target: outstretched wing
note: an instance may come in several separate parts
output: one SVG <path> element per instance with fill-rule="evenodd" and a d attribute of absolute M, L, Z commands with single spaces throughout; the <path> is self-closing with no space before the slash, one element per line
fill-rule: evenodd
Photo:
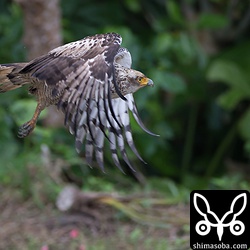
<path fill-rule="evenodd" d="M 133 169 L 129 162 L 125 147 L 126 140 L 135 154 L 142 160 L 134 145 L 130 127 L 129 110 L 131 110 L 136 120 L 144 130 L 150 133 L 143 125 L 139 118 L 132 94 L 122 96 L 116 84 L 114 70 L 114 63 L 118 63 L 125 67 L 130 68 L 132 61 L 131 56 L 127 49 L 119 48 L 122 40 L 118 34 L 110 33 L 109 34 L 97 35 L 59 47 L 53 50 L 46 55 L 36 59 L 23 68 L 20 73 L 29 74 L 33 77 L 45 82 L 46 85 L 52 86 L 52 94 L 56 98 L 60 96 L 57 107 L 65 113 L 65 123 L 69 128 L 70 132 L 75 135 L 75 143 L 76 149 L 79 153 L 85 141 L 85 152 L 87 164 L 91 165 L 94 156 L 100 168 L 104 171 L 103 154 L 104 141 L 105 137 L 109 140 L 112 157 L 116 166 L 121 169 L 118 157 L 117 149 L 119 150 L 126 163 Z M 121 98 L 111 99 L 111 84 L 115 84 L 116 92 Z"/>
<path fill-rule="evenodd" d="M 107 34 L 100 34 L 93 36 L 84 38 L 84 39 L 61 46 L 51 51 L 46 55 L 35 59 L 20 71 L 21 74 L 28 74 L 35 78 L 37 78 L 42 81 L 45 81 L 47 85 L 54 86 L 53 95 L 56 96 L 60 91 L 67 92 L 71 92 L 74 90 L 78 89 L 79 85 L 84 86 L 88 86 L 89 77 L 105 84 L 106 74 L 108 75 L 108 79 L 113 80 L 113 73 L 114 69 L 113 64 L 114 58 L 118 50 L 119 50 L 122 39 L 120 35 L 113 33 L 109 33 Z M 62 100 L 64 103 L 67 95 L 65 95 Z"/>
<path fill-rule="evenodd" d="M 130 125 L 130 120 L 129 111 L 131 111 L 136 121 L 144 131 L 152 135 L 157 136 L 157 135 L 151 132 L 145 127 L 140 118 L 137 109 L 132 93 L 125 96 L 125 100 L 122 98 L 116 98 L 109 101 L 109 98 L 103 98 L 100 92 L 100 98 L 90 100 L 89 104 L 89 108 L 87 112 L 82 112 L 84 113 L 78 121 L 78 128 L 76 136 L 76 148 L 78 152 L 80 152 L 85 136 L 86 138 L 86 145 L 85 149 L 86 153 L 86 159 L 89 165 L 91 165 L 94 155 L 100 168 L 104 171 L 103 158 L 103 149 L 105 136 L 109 141 L 112 158 L 116 166 L 122 171 L 121 165 L 119 161 L 118 153 L 119 151 L 123 159 L 131 169 L 134 171 L 132 164 L 129 161 L 126 151 L 125 145 L 127 143 L 138 158 L 145 163 L 141 156 L 139 154 L 135 146 Z M 114 59 L 114 63 L 117 63 L 127 68 L 131 68 L 132 60 L 130 52 L 125 48 L 119 48 L 119 49 Z M 107 88 L 111 85 L 105 85 L 109 94 L 109 89 Z M 108 129 L 108 133 L 106 134 L 106 128 Z M 113 113 L 110 107 L 113 107 Z M 94 144 L 92 138 L 95 138 Z M 70 132 L 74 133 L 73 130 Z"/>

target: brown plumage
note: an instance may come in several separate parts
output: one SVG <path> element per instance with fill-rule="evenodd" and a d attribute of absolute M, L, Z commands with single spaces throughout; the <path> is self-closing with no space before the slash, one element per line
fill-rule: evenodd
<path fill-rule="evenodd" d="M 53 50 L 47 54 L 35 59 L 28 63 L 24 63 L 4 64 L 0 65 L 0 92 L 5 92 L 22 86 L 28 84 L 30 93 L 34 95 L 37 99 L 38 104 L 32 119 L 21 126 L 18 133 L 19 137 L 24 137 L 30 134 L 35 127 L 38 118 L 41 111 L 45 108 L 54 104 L 65 113 L 65 123 L 69 128 L 70 132 L 75 135 L 75 142 L 76 150 L 79 152 L 85 139 L 85 152 L 87 162 L 90 166 L 94 155 L 99 166 L 104 170 L 103 159 L 103 152 L 104 138 L 107 137 L 110 143 L 111 152 L 115 165 L 121 168 L 118 158 L 117 149 L 118 148 L 125 162 L 132 168 L 127 156 L 125 148 L 125 139 L 136 155 L 142 160 L 134 145 L 130 125 L 129 114 L 128 109 L 132 112 L 134 117 L 140 126 L 148 133 L 154 135 L 144 127 L 139 117 L 135 103 L 132 94 L 140 88 L 153 85 L 152 81 L 139 71 L 131 69 L 132 59 L 128 50 L 120 47 L 122 40 L 120 35 L 113 33 L 107 33 L 84 38 L 84 39 L 64 45 Z"/>

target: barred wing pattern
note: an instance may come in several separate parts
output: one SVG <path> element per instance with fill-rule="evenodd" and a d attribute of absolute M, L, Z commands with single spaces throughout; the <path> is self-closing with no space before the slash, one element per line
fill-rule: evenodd
<path fill-rule="evenodd" d="M 81 152 L 82 144 L 85 144 L 85 152 L 87 164 L 91 165 L 94 156 L 100 168 L 104 171 L 103 156 L 104 139 L 107 138 L 110 144 L 111 154 L 114 162 L 117 167 L 122 170 L 118 157 L 118 148 L 126 164 L 132 169 L 133 168 L 129 161 L 125 148 L 126 141 L 139 159 L 143 161 L 136 149 L 133 141 L 129 117 L 129 110 L 132 111 L 133 115 L 140 126 L 148 133 L 153 134 L 145 128 L 140 119 L 138 113 L 132 94 L 124 96 L 120 93 L 116 81 L 114 64 L 117 63 L 125 67 L 131 67 L 131 56 L 127 49 L 120 48 L 122 39 L 118 34 L 112 33 L 102 35 L 96 35 L 92 37 L 86 37 L 85 39 L 62 46 L 53 50 L 47 55 L 37 59 L 30 63 L 23 69 L 21 73 L 32 73 L 32 77 L 43 81 L 48 85 L 53 86 L 52 94 L 60 97 L 57 104 L 59 109 L 65 113 L 65 124 L 69 127 L 69 131 L 75 136 L 75 144 L 77 152 Z M 111 88 L 114 84 L 118 97 L 119 98 L 111 99 Z"/>

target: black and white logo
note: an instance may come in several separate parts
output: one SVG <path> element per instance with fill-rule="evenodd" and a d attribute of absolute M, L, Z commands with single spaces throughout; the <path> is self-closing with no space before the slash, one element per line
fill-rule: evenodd
<path fill-rule="evenodd" d="M 190 198 L 190 245 L 192 249 L 247 249 L 250 247 L 250 204 L 249 193 L 248 191 L 234 190 L 198 190 L 192 192 Z"/>

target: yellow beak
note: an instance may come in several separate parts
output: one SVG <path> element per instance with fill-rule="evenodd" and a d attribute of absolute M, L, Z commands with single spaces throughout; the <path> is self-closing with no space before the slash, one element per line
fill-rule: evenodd
<path fill-rule="evenodd" d="M 145 77 L 141 80 L 140 85 L 143 86 L 153 86 L 154 84 L 152 80 L 146 77 Z"/>

